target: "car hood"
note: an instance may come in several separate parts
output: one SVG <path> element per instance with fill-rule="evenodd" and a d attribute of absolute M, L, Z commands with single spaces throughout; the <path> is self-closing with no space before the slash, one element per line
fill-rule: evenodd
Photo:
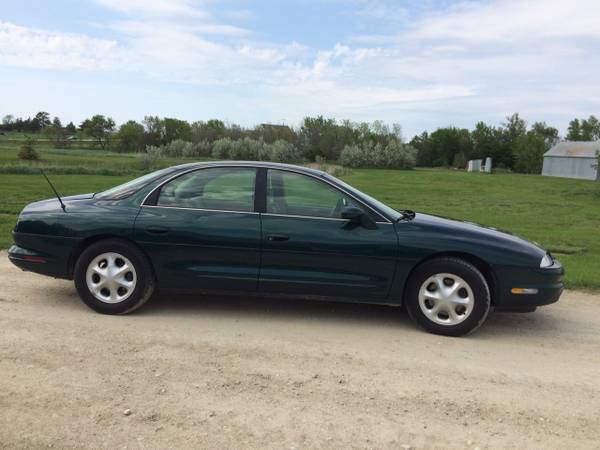
<path fill-rule="evenodd" d="M 490 227 L 470 222 L 462 221 L 421 213 L 417 213 L 412 221 L 416 226 L 429 229 L 433 229 L 440 233 L 445 234 L 459 240 L 463 240 L 475 241 L 484 245 L 488 245 L 510 249 L 525 253 L 533 254 L 541 258 L 547 252 L 538 245 L 516 235 Z"/>

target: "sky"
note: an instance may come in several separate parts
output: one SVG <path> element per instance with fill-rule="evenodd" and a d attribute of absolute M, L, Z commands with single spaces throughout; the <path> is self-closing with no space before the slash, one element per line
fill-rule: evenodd
<path fill-rule="evenodd" d="M 515 111 L 530 122 L 542 120 L 564 132 L 571 118 L 600 114 L 600 0 L 523 0 L 481 1 L 291 0 L 287 1 L 199 0 L 0 0 L 0 117 L 9 114 L 26 117 L 43 110 L 77 124 L 94 113 L 106 114 L 120 123 L 130 119 L 141 121 L 145 115 L 168 116 L 192 121 L 216 118 L 250 127 L 262 123 L 283 123 L 297 127 L 304 116 L 317 115 L 360 121 L 380 120 L 401 125 L 405 139 L 424 131 L 450 125 L 471 128 L 480 120 L 496 126 Z"/>

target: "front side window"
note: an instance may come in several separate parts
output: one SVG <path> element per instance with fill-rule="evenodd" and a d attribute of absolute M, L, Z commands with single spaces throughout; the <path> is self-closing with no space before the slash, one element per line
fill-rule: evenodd
<path fill-rule="evenodd" d="M 162 186 L 157 202 L 158 206 L 180 207 L 185 208 L 249 212 L 254 210 L 254 192 L 256 172 L 255 168 L 214 168 L 199 170 L 180 176 Z"/>
<path fill-rule="evenodd" d="M 363 209 L 360 205 L 351 198 L 333 187 L 312 177 L 291 172 L 269 169 L 267 179 L 267 213 L 313 217 L 336 218 L 341 218 L 341 210 L 347 206 L 357 207 Z"/>

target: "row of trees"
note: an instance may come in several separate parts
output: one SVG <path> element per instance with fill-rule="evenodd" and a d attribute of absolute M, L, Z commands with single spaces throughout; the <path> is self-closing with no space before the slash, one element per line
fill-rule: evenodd
<path fill-rule="evenodd" d="M 199 121 L 191 123 L 180 119 L 146 116 L 142 122 L 130 120 L 118 127 L 112 118 L 99 115 L 86 119 L 77 128 L 72 122 L 64 127 L 58 116 L 51 120 L 48 112 L 39 112 L 32 119 L 15 119 L 12 115 L 4 116 L 0 129 L 4 131 L 43 132 L 56 147 L 66 147 L 74 136 L 87 138 L 100 148 L 123 152 L 145 152 L 148 147 L 164 147 L 174 142 L 181 146 L 187 144 L 188 153 L 213 153 L 213 143 L 227 138 L 231 141 L 252 140 L 269 144 L 279 141 L 286 142 L 295 147 L 301 158 L 312 160 L 320 159 L 339 160 L 344 149 L 351 148 L 345 154 L 347 160 L 351 154 L 353 161 L 371 160 L 380 165 L 382 161 L 395 161 L 395 167 L 414 159 L 417 166 L 447 166 L 464 167 L 469 159 L 492 157 L 496 166 L 523 172 L 540 173 L 544 151 L 560 139 L 558 130 L 541 121 L 529 125 L 516 112 L 498 127 L 479 121 L 473 130 L 453 127 L 439 128 L 431 133 L 425 132 L 413 138 L 409 144 L 414 150 L 402 145 L 401 127 L 397 124 L 388 125 L 378 120 L 372 123 L 344 121 L 340 122 L 323 116 L 305 118 L 297 129 L 284 125 L 262 124 L 252 128 L 245 128 L 218 120 Z M 575 119 L 570 122 L 565 139 L 579 141 L 600 139 L 600 122 L 594 115 L 586 119 Z M 401 151 L 402 155 L 394 154 Z"/>
<path fill-rule="evenodd" d="M 549 126 L 544 122 L 535 122 L 530 126 L 516 113 L 507 118 L 498 128 L 479 121 L 473 130 L 450 127 L 440 128 L 431 133 L 425 132 L 413 138 L 410 144 L 417 149 L 417 166 L 445 166 L 464 167 L 469 159 L 492 158 L 495 166 L 526 173 L 540 173 L 543 162 L 543 155 L 549 148 L 560 140 L 559 132 L 556 128 Z M 593 115 L 587 119 L 575 119 L 571 121 L 565 139 L 575 141 L 600 140 L 600 122 Z"/>
<path fill-rule="evenodd" d="M 33 119 L 21 120 L 9 115 L 4 117 L 0 130 L 7 131 L 42 131 L 56 147 L 68 146 L 70 136 L 76 135 L 90 139 L 101 149 L 112 149 L 118 152 L 144 152 L 148 146 L 164 146 L 174 141 L 211 144 L 218 140 L 225 139 L 236 141 L 247 138 L 271 144 L 277 141 L 285 141 L 297 147 L 305 159 L 314 160 L 318 157 L 330 160 L 337 160 L 344 148 L 348 145 L 366 144 L 387 146 L 390 142 L 400 142 L 402 138 L 400 126 L 396 123 L 390 126 L 380 121 L 356 123 L 349 121 L 340 122 L 322 116 L 305 118 L 297 130 L 286 125 L 262 124 L 252 128 L 243 128 L 235 124 L 228 124 L 220 120 L 199 121 L 191 123 L 179 119 L 154 116 L 146 116 L 141 123 L 133 120 L 128 121 L 117 128 L 114 119 L 100 115 L 95 115 L 83 121 L 77 129 L 72 123 L 64 127 L 57 116 L 51 121 L 48 113 L 40 112 Z M 35 128 L 22 127 L 22 123 L 34 120 L 42 125 Z"/>

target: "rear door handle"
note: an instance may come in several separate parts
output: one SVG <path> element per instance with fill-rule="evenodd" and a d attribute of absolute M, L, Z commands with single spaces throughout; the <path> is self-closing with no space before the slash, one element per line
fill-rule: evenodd
<path fill-rule="evenodd" d="M 289 240 L 289 236 L 280 234 L 275 234 L 271 235 L 268 235 L 267 238 L 268 241 L 272 241 L 272 242 L 276 241 L 278 242 L 285 241 Z"/>
<path fill-rule="evenodd" d="M 146 228 L 146 230 L 147 232 L 153 234 L 165 234 L 169 232 L 171 230 L 170 229 L 166 227 L 154 226 L 150 226 Z"/>

